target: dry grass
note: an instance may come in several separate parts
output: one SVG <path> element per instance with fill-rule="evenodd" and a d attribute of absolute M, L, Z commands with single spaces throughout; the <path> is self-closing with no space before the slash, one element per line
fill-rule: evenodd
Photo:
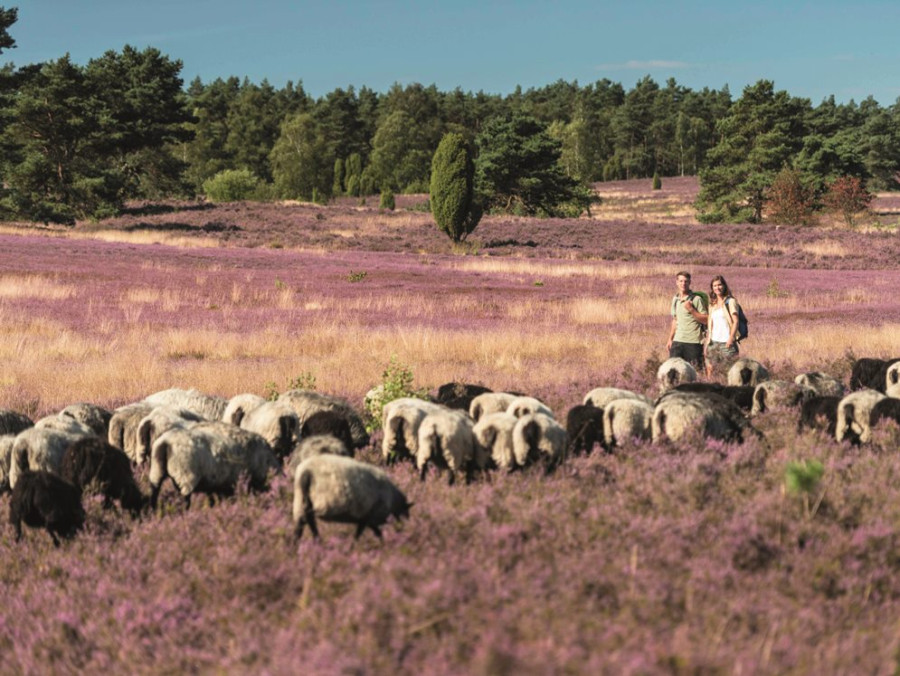
<path fill-rule="evenodd" d="M 39 298 L 49 300 L 63 300 L 73 297 L 77 292 L 77 288 L 69 284 L 61 284 L 45 276 L 34 275 L 16 276 L 5 275 L 0 277 L 0 298 Z"/>

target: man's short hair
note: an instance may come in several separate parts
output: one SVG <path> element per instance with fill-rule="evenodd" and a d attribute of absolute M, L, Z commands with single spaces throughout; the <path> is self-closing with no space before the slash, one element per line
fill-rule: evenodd
<path fill-rule="evenodd" d="M 678 271 L 675 278 L 684 276 L 687 280 L 687 281 L 691 281 L 691 273 L 686 271 Z"/>

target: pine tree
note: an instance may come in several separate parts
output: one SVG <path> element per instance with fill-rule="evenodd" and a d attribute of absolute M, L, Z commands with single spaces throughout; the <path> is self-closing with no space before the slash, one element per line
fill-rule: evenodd
<path fill-rule="evenodd" d="M 476 228 L 481 216 L 481 210 L 474 199 L 474 166 L 463 136 L 456 133 L 448 133 L 443 137 L 432 159 L 430 187 L 430 200 L 432 212 L 438 227 L 455 242 L 460 242 Z"/>

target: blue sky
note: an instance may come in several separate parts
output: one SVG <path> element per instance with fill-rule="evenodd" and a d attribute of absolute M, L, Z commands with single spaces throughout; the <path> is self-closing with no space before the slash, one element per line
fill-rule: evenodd
<path fill-rule="evenodd" d="M 605 77 L 629 89 L 646 74 L 662 85 L 670 77 L 693 89 L 729 87 L 736 98 L 745 86 L 766 78 L 793 95 L 810 98 L 814 105 L 831 94 L 840 102 L 872 96 L 885 107 L 900 98 L 900 2 L 846 1 L 793 2 L 789 0 L 701 1 L 502 1 L 404 2 L 392 0 L 369 1 L 293 2 L 285 0 L 26 0 L 6 3 L 19 8 L 19 21 L 9 30 L 19 46 L 0 55 L 0 61 L 19 65 L 55 59 L 67 53 L 81 65 L 111 49 L 153 46 L 182 63 L 185 83 L 198 76 L 205 82 L 232 75 L 258 82 L 265 78 L 278 88 L 291 79 L 316 98 L 338 87 L 365 85 L 382 93 L 394 83 L 435 84 L 439 89 L 508 94 L 517 84 L 526 89 L 564 80 L 587 84 Z"/>

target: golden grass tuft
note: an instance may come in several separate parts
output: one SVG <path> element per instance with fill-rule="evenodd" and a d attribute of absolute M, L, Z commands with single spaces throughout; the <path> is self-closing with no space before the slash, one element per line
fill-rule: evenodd
<path fill-rule="evenodd" d="M 44 276 L 36 275 L 2 275 L 0 279 L 0 298 L 36 298 L 50 300 L 64 300 L 74 297 L 78 290 L 75 285 L 63 284 Z"/>

